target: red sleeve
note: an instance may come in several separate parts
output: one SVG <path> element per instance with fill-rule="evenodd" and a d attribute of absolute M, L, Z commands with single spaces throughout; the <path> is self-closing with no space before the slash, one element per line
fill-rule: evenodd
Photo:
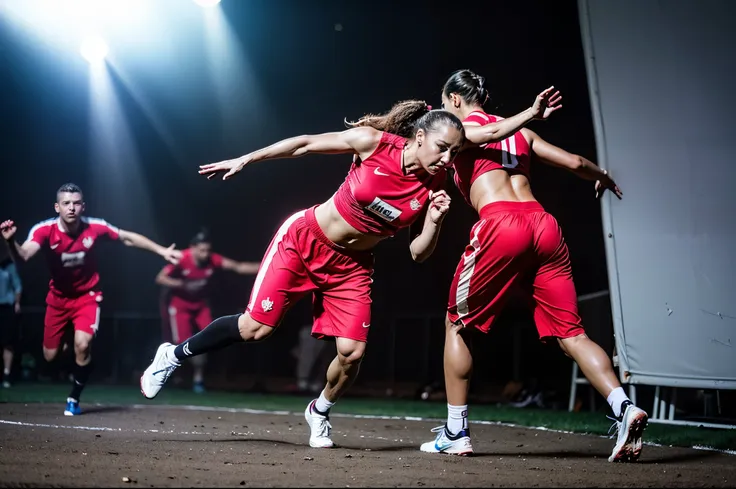
<path fill-rule="evenodd" d="M 164 273 L 168 276 L 172 276 L 174 272 L 177 268 L 177 266 L 172 264 L 167 264 L 163 269 Z"/>
<path fill-rule="evenodd" d="M 214 268 L 222 268 L 223 260 L 223 259 L 222 255 L 216 253 L 212 253 L 210 257 L 210 260 Z"/>
<path fill-rule="evenodd" d="M 97 236 L 107 238 L 111 240 L 115 241 L 119 239 L 119 228 L 110 224 L 103 219 L 93 218 L 89 218 L 90 226 L 94 229 Z"/>
<path fill-rule="evenodd" d="M 52 225 L 55 225 L 55 219 L 51 225 L 48 221 L 43 221 L 38 223 L 32 227 L 27 238 L 28 241 L 32 241 L 42 246 L 47 243 Z"/>

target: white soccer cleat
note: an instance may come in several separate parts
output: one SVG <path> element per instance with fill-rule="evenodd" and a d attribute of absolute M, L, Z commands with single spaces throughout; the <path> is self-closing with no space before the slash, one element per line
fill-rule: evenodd
<path fill-rule="evenodd" d="M 438 434 L 434 441 L 423 443 L 420 448 L 421 452 L 432 453 L 443 453 L 464 456 L 473 454 L 473 449 L 469 434 L 469 430 L 465 429 L 455 435 L 451 435 L 447 430 L 445 425 L 431 429 L 431 431 Z"/>
<path fill-rule="evenodd" d="M 638 460 L 642 449 L 642 435 L 647 425 L 648 419 L 647 413 L 634 405 L 629 401 L 625 401 L 622 405 L 623 412 L 621 418 L 614 421 L 617 432 L 617 441 L 612 453 L 608 459 L 609 462 L 634 462 Z"/>
<path fill-rule="evenodd" d="M 167 342 L 159 346 L 152 362 L 142 375 L 140 379 L 140 384 L 141 392 L 147 399 L 153 399 L 159 392 L 172 373 L 180 364 L 171 362 L 167 355 L 167 350 L 175 346 Z"/>
<path fill-rule="evenodd" d="M 334 444 L 330 437 L 331 429 L 331 425 L 329 421 L 329 417 L 318 413 L 313 409 L 316 399 L 310 402 L 305 411 L 305 418 L 310 428 L 310 433 L 309 446 L 315 448 L 330 448 L 334 447 Z"/>

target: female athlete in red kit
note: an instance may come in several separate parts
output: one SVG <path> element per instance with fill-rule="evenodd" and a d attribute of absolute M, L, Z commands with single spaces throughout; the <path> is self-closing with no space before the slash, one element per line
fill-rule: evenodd
<path fill-rule="evenodd" d="M 577 309 L 577 300 L 568 251 L 557 221 L 541 207 L 531 192 L 529 179 L 531 158 L 553 166 L 566 169 L 585 179 L 594 181 L 597 197 L 608 188 L 620 198 L 622 193 L 609 175 L 587 159 L 567 152 L 547 142 L 528 129 L 522 129 L 507 139 L 461 152 L 453 163 L 456 185 L 469 204 L 479 213 L 480 219 L 471 230 L 469 244 L 459 263 L 451 287 L 447 314 L 444 359 L 445 383 L 448 402 L 448 420 L 445 426 L 436 428 L 436 439 L 421 446 L 421 451 L 464 455 L 472 453 L 467 417 L 467 396 L 473 360 L 469 344 L 474 329 L 487 333 L 506 302 L 513 287 L 521 285 L 533 300 L 534 319 L 541 339 L 556 341 L 564 352 L 576 361 L 593 387 L 607 399 L 616 418 L 619 438 L 608 461 L 637 460 L 642 447 L 641 434 L 647 422 L 647 414 L 630 402 L 617 379 L 608 354 L 585 335 Z M 448 79 L 442 93 L 443 107 L 463 120 L 466 131 L 497 122 L 500 118 L 482 111 L 488 97 L 483 78 L 468 70 L 459 70 Z"/>
<path fill-rule="evenodd" d="M 446 177 L 445 168 L 465 143 L 464 130 L 459 119 L 445 110 L 432 110 L 424 102 L 409 101 L 396 104 L 387 115 L 365 117 L 346 131 L 287 139 L 239 158 L 202 166 L 200 172 L 210 178 L 225 171 L 224 180 L 231 178 L 248 164 L 270 159 L 297 157 L 312 153 L 340 154 L 351 153 L 357 156 L 343 184 L 328 201 L 292 215 L 282 224 L 265 253 L 245 313 L 216 319 L 204 330 L 178 346 L 165 343 L 160 346 L 153 361 L 140 379 L 143 396 L 153 399 L 182 359 L 239 342 L 259 340 L 269 336 L 280 323 L 289 307 L 310 292 L 314 294 L 314 323 L 312 333 L 317 338 L 335 338 L 337 355 L 328 369 L 326 386 L 319 398 L 311 401 L 304 413 L 311 430 L 309 444 L 313 447 L 332 447 L 328 411 L 357 376 L 371 325 L 371 290 L 373 263 L 372 249 L 382 240 L 396 234 L 400 229 L 411 226 L 410 252 L 414 260 L 421 262 L 433 252 L 443 219 L 449 209 L 450 199 L 443 190 Z M 530 110 L 496 125 L 486 127 L 483 134 L 489 141 L 498 140 L 517 130 L 534 117 Z M 544 96 L 536 102 L 535 107 L 544 105 Z"/>

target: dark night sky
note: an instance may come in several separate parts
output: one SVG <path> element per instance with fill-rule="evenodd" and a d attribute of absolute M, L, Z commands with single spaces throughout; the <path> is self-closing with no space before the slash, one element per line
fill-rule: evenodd
<path fill-rule="evenodd" d="M 507 117 L 529 106 L 537 92 L 552 84 L 564 91 L 564 108 L 548 122 L 530 126 L 548 141 L 595 160 L 595 143 L 575 1 L 470 2 L 456 8 L 446 2 L 440 11 L 427 2 L 303 2 L 296 0 L 223 0 L 221 7 L 250 61 L 251 81 L 230 80 L 229 106 L 236 111 L 225 129 L 208 73 L 201 34 L 171 33 L 177 42 L 163 46 L 159 63 L 142 62 L 133 55 L 119 57 L 118 64 L 136 93 L 143 94 L 176 147 L 168 147 L 117 72 L 112 72 L 115 91 L 136 149 L 94 159 L 90 151 L 94 123 L 90 118 L 90 87 L 85 64 L 68 65 L 70 60 L 32 40 L 24 31 L 3 19 L 0 27 L 2 115 L 2 182 L 0 215 L 17 220 L 21 240 L 35 222 L 53 215 L 54 192 L 63 182 L 75 181 L 86 191 L 87 215 L 104 218 L 120 227 L 140 232 L 166 244 L 174 241 L 182 247 L 203 224 L 211 229 L 216 250 L 235 259 L 259 260 L 280 221 L 297 210 L 327 200 L 344 179 L 351 158 L 344 156 L 324 156 L 262 163 L 247 169 L 231 182 L 209 182 L 197 174 L 198 164 L 236 156 L 292 135 L 339 130 L 344 117 L 356 118 L 366 112 L 383 111 L 400 99 L 421 98 L 439 107 L 441 86 L 449 72 L 467 67 L 485 76 L 492 95 L 488 110 Z M 421 266 L 410 261 L 406 232 L 378 246 L 373 299 L 377 318 L 427 309 L 442 315 L 451 276 L 476 216 L 452 187 L 454 202 L 435 255 Z M 537 198 L 560 222 L 569 245 L 579 294 L 607 289 L 599 203 L 594 200 L 592 184 L 562 171 L 534 164 L 531 181 Z M 106 310 L 156 311 L 159 293 L 153 279 L 163 263 L 156 256 L 110 243 L 100 252 Z M 240 309 L 247 300 L 252 279 L 227 276 L 214 303 L 223 313 Z M 27 304 L 42 305 L 48 276 L 43 260 L 35 259 L 22 268 Z M 146 45 L 147 57 L 156 56 L 157 44 Z"/>

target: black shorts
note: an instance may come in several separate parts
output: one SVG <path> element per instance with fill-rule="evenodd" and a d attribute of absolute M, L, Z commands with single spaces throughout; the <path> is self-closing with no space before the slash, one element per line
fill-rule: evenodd
<path fill-rule="evenodd" d="M 17 336 L 19 324 L 19 316 L 15 313 L 13 305 L 8 305 L 0 304 L 0 346 L 4 347 L 9 346 L 15 346 L 15 342 L 17 341 Z"/>

